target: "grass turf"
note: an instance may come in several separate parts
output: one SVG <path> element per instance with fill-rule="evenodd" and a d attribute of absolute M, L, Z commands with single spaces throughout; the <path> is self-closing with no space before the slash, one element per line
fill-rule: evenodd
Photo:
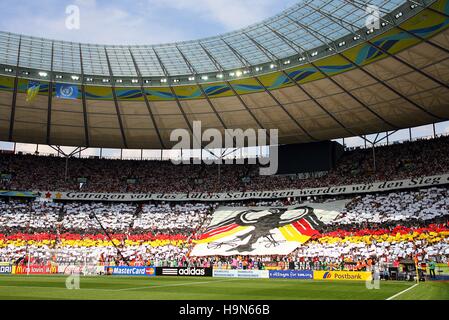
<path fill-rule="evenodd" d="M 109 276 L 89 277 L 80 277 L 80 290 L 68 290 L 65 285 L 66 276 L 20 276 L 2 275 L 0 279 L 0 299 L 5 300 L 46 299 L 96 299 L 119 300 L 133 299 L 164 300 L 200 300 L 204 299 L 213 300 L 290 300 L 313 299 L 323 300 L 330 299 L 354 299 L 367 300 L 386 299 L 412 286 L 412 282 L 381 282 L 380 289 L 368 290 L 363 282 L 341 281 L 319 281 L 283 279 L 242 279 L 179 277 L 113 277 Z M 449 299 L 449 282 L 425 282 L 400 295 L 395 299 Z"/>

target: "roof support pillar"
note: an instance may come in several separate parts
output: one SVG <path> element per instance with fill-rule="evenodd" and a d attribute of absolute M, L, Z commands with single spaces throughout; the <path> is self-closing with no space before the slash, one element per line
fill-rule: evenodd
<path fill-rule="evenodd" d="M 119 125 L 122 138 L 123 144 L 125 148 L 128 148 L 128 146 L 126 138 L 123 124 L 121 116 L 116 93 L 115 89 L 115 85 L 113 75 L 112 69 L 109 58 L 106 48 L 104 48 L 107 62 L 110 75 L 111 87 L 112 92 L 113 96 L 116 113 Z"/>
<path fill-rule="evenodd" d="M 141 92 L 143 97 L 150 116 L 151 120 L 156 132 L 161 148 L 164 149 L 165 145 L 162 139 L 157 123 L 156 123 L 154 115 L 152 111 L 150 103 L 145 90 L 144 87 L 144 81 L 138 65 L 130 48 L 129 51 L 135 68 L 138 75 L 140 84 Z"/>
<path fill-rule="evenodd" d="M 90 144 L 88 125 L 87 108 L 86 95 L 84 81 L 85 81 L 84 76 L 83 60 L 81 44 L 79 46 L 80 57 L 81 73 L 81 93 L 82 97 L 83 117 L 84 124 L 85 144 L 88 148 Z"/>
<path fill-rule="evenodd" d="M 17 61 L 15 73 L 14 84 L 13 96 L 12 101 L 10 119 L 10 123 L 8 141 L 12 142 L 13 138 L 13 135 L 15 119 L 15 112 L 17 100 L 18 86 L 19 67 L 20 63 L 21 45 L 22 41 L 22 37 L 20 35 L 19 43 Z"/>
<path fill-rule="evenodd" d="M 51 60 L 51 67 L 50 80 L 48 88 L 48 102 L 47 121 L 47 125 L 46 142 L 48 146 L 50 144 L 51 126 L 52 107 L 53 87 L 53 67 L 54 47 L 54 41 L 52 41 Z"/>

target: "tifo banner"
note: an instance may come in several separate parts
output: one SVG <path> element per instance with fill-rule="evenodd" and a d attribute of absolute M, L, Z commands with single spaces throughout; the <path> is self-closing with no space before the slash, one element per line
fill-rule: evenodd
<path fill-rule="evenodd" d="M 316 280 L 332 280 L 355 281 L 362 281 L 371 280 L 372 276 L 371 272 L 367 272 L 345 271 L 314 271 L 313 274 L 313 279 Z"/>
<path fill-rule="evenodd" d="M 269 271 L 267 270 L 239 270 L 219 269 L 214 269 L 213 272 L 213 277 L 235 278 L 269 278 Z"/>
<path fill-rule="evenodd" d="M 313 204 L 282 208 L 256 207 L 252 208 L 222 207 L 215 211 L 209 226 L 204 233 L 194 240 L 196 244 L 192 251 L 190 256 L 233 255 L 285 255 L 290 253 L 312 236 L 317 234 L 325 221 L 334 219 L 345 206 L 346 200 L 321 204 L 316 213 Z"/>
<path fill-rule="evenodd" d="M 42 191 L 38 193 L 42 198 L 59 200 L 114 201 L 123 202 L 154 201 L 234 201 L 256 199 L 278 199 L 292 197 L 302 197 L 326 195 L 338 195 L 379 192 L 386 191 L 417 188 L 449 184 L 449 174 L 428 176 L 410 179 L 351 185 L 304 189 L 272 191 L 267 191 L 215 193 L 193 193 L 159 194 L 154 193 L 144 194 L 116 193 L 95 193 L 73 192 Z"/>
<path fill-rule="evenodd" d="M 11 274 L 12 272 L 12 267 L 10 263 L 0 263 L 0 274 Z"/>
<path fill-rule="evenodd" d="M 13 266 L 12 270 L 12 274 L 57 274 L 58 272 L 58 266 L 56 265 L 51 266 L 45 265 L 36 265 L 24 266 L 18 265 L 20 266 Z"/>
<path fill-rule="evenodd" d="M 109 275 L 132 276 L 155 276 L 156 272 L 155 267 L 149 266 L 105 266 L 104 269 L 106 274 Z"/>
<path fill-rule="evenodd" d="M 156 275 L 161 276 L 184 276 L 191 277 L 189 276 L 196 277 L 212 277 L 212 268 L 206 268 L 194 267 L 190 268 L 172 267 L 157 267 L 156 270 Z"/>
<path fill-rule="evenodd" d="M 269 273 L 269 278 L 278 278 L 297 279 L 313 279 L 313 271 L 311 270 L 270 270 Z"/>

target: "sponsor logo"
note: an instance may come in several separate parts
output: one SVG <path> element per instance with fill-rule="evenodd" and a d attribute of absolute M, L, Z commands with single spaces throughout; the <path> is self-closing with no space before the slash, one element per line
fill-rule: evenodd
<path fill-rule="evenodd" d="M 151 275 L 155 275 L 155 269 L 152 267 L 147 268 L 145 270 L 145 274 L 149 275 L 153 276 Z"/>
<path fill-rule="evenodd" d="M 137 267 L 121 266 L 111 266 L 113 267 L 108 266 L 104 268 L 108 274 L 115 275 L 139 276 L 153 276 L 155 275 L 154 268 L 152 267 L 145 267 L 141 266 Z"/>
<path fill-rule="evenodd" d="M 159 267 L 161 268 L 156 268 L 156 274 L 158 275 L 175 276 L 212 276 L 212 268 L 171 268 Z"/>
<path fill-rule="evenodd" d="M 267 270 L 222 270 L 218 269 L 213 271 L 213 276 L 216 277 L 220 277 L 239 278 L 269 278 L 269 271 Z"/>
<path fill-rule="evenodd" d="M 227 270 L 214 270 L 213 272 L 213 276 L 216 277 L 235 277 L 236 275 L 236 273 L 235 272 L 231 272 Z"/>
<path fill-rule="evenodd" d="M 58 273 L 58 266 L 54 266 L 36 265 L 31 265 L 30 267 L 26 266 L 16 266 L 12 268 L 12 273 L 15 274 L 54 274 Z"/>
<path fill-rule="evenodd" d="M 371 272 L 365 272 L 345 271 L 314 271 L 313 274 L 313 279 L 320 280 L 344 280 L 361 281 L 365 281 L 371 279 Z"/>
<path fill-rule="evenodd" d="M 162 272 L 163 275 L 171 275 L 190 276 L 204 276 L 205 274 L 205 269 L 201 269 L 192 268 L 188 269 L 163 269 Z"/>
<path fill-rule="evenodd" d="M 176 269 L 163 269 L 162 272 L 163 275 L 178 275 L 178 270 Z"/>
<path fill-rule="evenodd" d="M 269 277 L 272 278 L 276 278 L 297 279 L 313 279 L 313 271 L 309 270 L 281 270 L 277 271 L 273 270 L 269 270 Z"/>
<path fill-rule="evenodd" d="M 10 274 L 12 273 L 12 269 L 11 265 L 5 265 L 1 266 L 0 264 L 0 274 Z"/>
<path fill-rule="evenodd" d="M 335 273 L 334 278 L 338 280 L 344 279 L 342 280 L 362 280 L 362 276 L 359 274 L 336 274 Z"/>
<path fill-rule="evenodd" d="M 204 276 L 205 274 L 205 269 L 179 269 L 178 273 L 180 274 L 178 275 L 182 275 L 199 276 Z"/>

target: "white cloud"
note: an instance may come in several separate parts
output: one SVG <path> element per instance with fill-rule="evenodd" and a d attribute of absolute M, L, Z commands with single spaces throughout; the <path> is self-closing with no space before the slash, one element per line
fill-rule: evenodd
<path fill-rule="evenodd" d="M 45 11 L 41 11 L 23 6 L 19 4 L 13 15 L 6 17 L 0 24 L 0 30 L 54 39 L 87 43 L 106 44 L 138 44 L 168 42 L 177 40 L 184 37 L 183 30 L 175 28 L 166 28 L 155 19 L 149 19 L 145 12 L 127 12 L 126 6 L 110 3 L 99 6 L 95 0 L 77 0 L 73 2 L 80 7 L 80 30 L 68 30 L 65 26 L 66 15 L 64 6 Z"/>
<path fill-rule="evenodd" d="M 278 13 L 282 10 L 296 2 L 295 0 L 172 0 L 128 0 L 116 1 L 74 0 L 66 3 L 54 0 L 41 0 L 39 4 L 21 0 L 17 1 L 8 7 L 10 14 L 2 18 L 0 25 L 1 30 L 63 40 L 104 44 L 151 44 L 190 40 L 205 36 L 211 36 L 246 26 Z M 68 3 L 78 5 L 80 9 L 81 30 L 69 30 L 64 27 L 66 18 L 65 7 Z M 0 2 L 0 11 L 7 8 Z"/>
<path fill-rule="evenodd" d="M 188 0 L 148 0 L 150 7 L 164 9 L 169 11 L 173 9 L 185 12 L 190 12 L 197 20 L 211 21 L 219 23 L 227 29 L 228 31 L 247 26 L 260 21 L 266 18 L 276 14 L 297 1 L 292 0 L 283 1 L 281 5 L 279 0 L 198 0 L 194 1 Z"/>

